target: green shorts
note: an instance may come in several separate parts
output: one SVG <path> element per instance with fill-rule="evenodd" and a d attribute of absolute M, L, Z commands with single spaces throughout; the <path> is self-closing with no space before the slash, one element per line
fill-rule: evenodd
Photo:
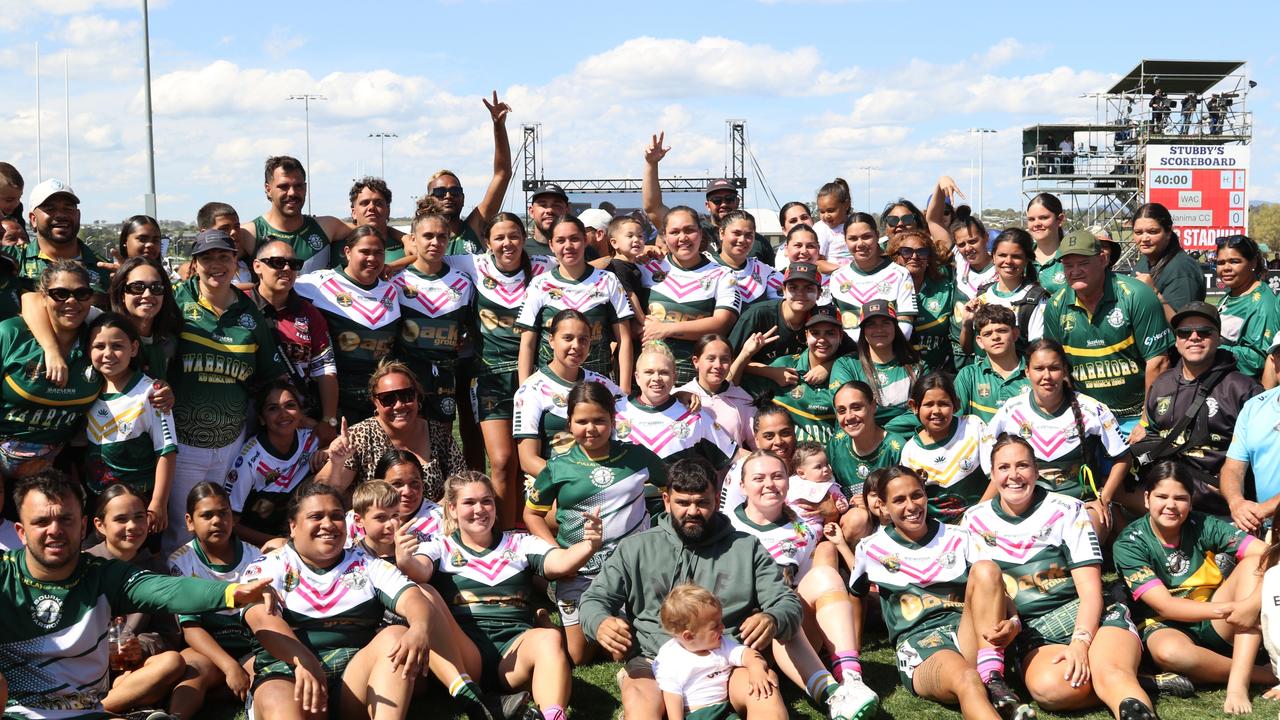
<path fill-rule="evenodd" d="M 1233 646 L 1220 636 L 1212 625 L 1212 621 L 1205 620 L 1194 623 L 1182 623 L 1153 618 L 1142 621 L 1140 630 L 1144 646 L 1152 634 L 1159 630 L 1166 629 L 1178 630 L 1189 637 L 1198 645 L 1209 649 L 1221 655 L 1230 657 L 1233 652 Z"/>
<path fill-rule="evenodd" d="M 487 420 L 512 420 L 514 415 L 513 400 L 518 384 L 518 375 L 515 370 L 508 373 L 477 375 L 471 382 L 471 398 L 473 409 L 477 422 L 483 422 Z"/>
<path fill-rule="evenodd" d="M 1024 625 L 1011 646 L 1011 657 L 1021 657 L 1033 650 L 1046 645 L 1055 644 L 1068 645 L 1075 630 L 1080 601 L 1078 597 L 1054 610 L 1035 618 L 1024 619 Z M 1136 637 L 1140 637 L 1126 605 L 1119 603 L 1114 603 L 1104 608 L 1098 628 L 1111 627 L 1129 631 Z"/>
<path fill-rule="evenodd" d="M 726 701 L 701 707 L 695 710 L 686 712 L 684 717 L 688 720 L 740 720 L 740 718 L 733 710 L 729 702 Z"/>
<path fill-rule="evenodd" d="M 902 684 L 912 695 L 916 695 L 913 680 L 915 670 L 937 652 L 948 650 L 960 653 L 957 636 L 960 620 L 959 616 L 935 627 L 906 633 L 899 638 L 896 645 L 896 656 L 899 674 Z"/>
<path fill-rule="evenodd" d="M 338 648 L 315 652 L 325 672 L 330 697 L 335 698 L 340 687 L 343 674 L 350 661 L 362 648 L 353 647 L 349 648 Z M 255 690 L 263 683 L 269 680 L 282 678 L 292 680 L 294 676 L 294 668 L 287 663 L 261 650 L 255 657 L 253 681 L 251 690 Z"/>
<path fill-rule="evenodd" d="M 499 665 L 509 652 L 513 644 L 533 626 L 521 624 L 487 624 L 483 625 L 469 621 L 460 621 L 459 626 L 477 648 L 481 658 L 481 686 L 489 690 L 499 689 Z"/>

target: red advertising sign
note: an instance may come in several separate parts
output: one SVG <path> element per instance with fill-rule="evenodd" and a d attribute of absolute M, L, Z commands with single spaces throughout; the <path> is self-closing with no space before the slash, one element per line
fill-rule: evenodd
<path fill-rule="evenodd" d="M 1146 202 L 1162 204 L 1171 211 L 1176 231 L 1184 248 L 1190 250 L 1212 250 L 1218 237 L 1235 234 L 1247 234 L 1248 209 L 1247 186 L 1249 147 L 1245 145 L 1174 145 L 1152 144 L 1147 146 Z"/>

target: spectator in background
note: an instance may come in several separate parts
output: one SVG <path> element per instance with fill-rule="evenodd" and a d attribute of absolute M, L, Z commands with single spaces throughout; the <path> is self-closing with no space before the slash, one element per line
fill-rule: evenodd
<path fill-rule="evenodd" d="M 364 177 L 354 183 L 349 192 L 349 200 L 354 227 L 372 225 L 383 238 L 386 252 L 385 259 L 388 276 L 412 262 L 412 256 L 406 260 L 405 233 L 389 225 L 392 192 L 382 178 L 372 177 Z M 331 258 L 331 266 L 336 268 L 345 265 L 344 258 L 339 254 Z"/>
<path fill-rule="evenodd" d="M 585 228 L 586 246 L 596 251 L 600 258 L 610 258 L 613 254 L 609 239 L 608 228 L 613 216 L 606 211 L 598 208 L 588 208 L 578 215 L 578 219 L 582 222 Z"/>
<path fill-rule="evenodd" d="M 494 143 L 493 175 L 482 199 L 464 219 L 462 215 L 466 198 L 461 181 L 455 173 L 446 169 L 437 170 L 428 181 L 427 193 L 443 203 L 445 215 L 450 219 L 451 240 L 446 251 L 446 255 L 483 254 L 487 248 L 482 239 L 486 226 L 499 212 L 512 176 L 510 147 L 505 122 L 512 108 L 499 99 L 495 90 L 491 100 L 481 99 L 492 119 Z"/>
<path fill-rule="evenodd" d="M 0 246 L 4 246 L 8 247 L 26 244 L 29 240 L 25 225 L 20 217 L 16 215 L 7 215 L 0 218 Z"/>
<path fill-rule="evenodd" d="M 57 259 L 79 260 L 89 274 L 89 284 L 101 301 L 110 275 L 99 267 L 101 259 L 89 246 L 79 239 L 80 225 L 80 200 L 71 187 L 57 179 L 51 178 L 33 187 L 30 197 L 30 226 L 35 230 L 35 242 L 30 242 L 24 247 L 0 248 L 18 262 L 27 289 L 31 289 L 45 268 Z"/>
<path fill-rule="evenodd" d="M 17 169 L 9 163 L 0 161 L 0 216 L 8 216 L 17 217 L 20 223 L 25 224 L 22 220 L 23 207 L 21 199 L 24 188 L 24 179 Z"/>
<path fill-rule="evenodd" d="M 1172 217 L 1167 208 L 1159 203 L 1149 203 L 1138 207 L 1133 220 L 1133 236 L 1135 245 L 1141 255 L 1135 266 L 1135 276 L 1154 290 L 1161 301 L 1166 319 L 1170 319 L 1187 304 L 1193 301 L 1203 301 L 1206 294 L 1204 272 L 1198 263 L 1183 250 L 1173 227 Z"/>

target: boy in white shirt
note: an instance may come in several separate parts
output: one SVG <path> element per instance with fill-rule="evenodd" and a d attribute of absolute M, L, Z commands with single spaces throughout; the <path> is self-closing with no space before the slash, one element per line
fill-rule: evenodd
<path fill-rule="evenodd" d="M 674 586 L 663 603 L 660 612 L 662 628 L 674 638 L 662 646 L 653 662 L 654 676 L 662 692 L 668 720 L 727 720 L 740 718 L 730 707 L 728 684 L 734 667 L 744 667 L 749 671 L 750 695 L 757 697 L 770 697 L 776 689 L 776 679 L 770 672 L 766 662 L 758 652 L 724 636 L 724 629 L 721 603 L 711 592 L 697 585 L 688 583 Z"/>

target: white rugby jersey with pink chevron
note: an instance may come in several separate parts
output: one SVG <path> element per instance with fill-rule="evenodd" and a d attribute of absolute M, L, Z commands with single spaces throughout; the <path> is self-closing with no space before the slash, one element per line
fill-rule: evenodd
<path fill-rule="evenodd" d="M 647 448 L 662 458 L 667 458 L 681 451 L 692 449 L 702 440 L 707 440 L 719 448 L 730 459 L 736 451 L 736 445 L 725 430 L 717 424 L 709 413 L 701 411 L 694 412 L 678 401 L 672 402 L 662 410 L 634 405 L 633 400 L 625 399 L 617 404 L 617 422 L 615 431 L 619 440 L 640 445 Z"/>
<path fill-rule="evenodd" d="M 960 523 L 970 534 L 971 550 L 976 558 L 993 560 L 1002 566 L 1020 566 L 1048 551 L 1063 548 L 1071 566 L 1102 562 L 1101 550 L 1082 502 L 1074 498 L 1050 492 L 1029 516 L 1012 521 L 996 509 L 998 498 L 981 503 L 967 511 Z"/>
<path fill-rule="evenodd" d="M 450 265 L 446 265 L 448 272 L 437 278 L 431 278 L 406 270 L 395 275 L 390 281 L 397 291 L 399 301 L 404 312 L 413 312 L 423 316 L 435 318 L 443 316 L 470 305 L 474 291 L 474 285 L 470 275 Z"/>
<path fill-rule="evenodd" d="M 347 279 L 344 275 L 333 269 L 324 269 L 298 277 L 295 288 L 301 296 L 309 300 L 320 310 L 349 318 L 360 325 L 377 330 L 400 319 L 400 306 L 397 300 L 397 289 L 389 282 L 381 280 L 371 289 L 366 290 Z"/>
<path fill-rule="evenodd" d="M 741 269 L 733 268 L 725 264 L 723 259 L 707 254 L 708 257 L 731 272 L 733 277 L 732 281 L 738 292 L 742 307 L 761 299 L 776 299 L 781 296 L 782 274 L 755 257 L 749 257 Z"/>
<path fill-rule="evenodd" d="M 1037 459 L 1044 464 L 1064 459 L 1069 455 L 1079 455 L 1081 440 L 1075 417 L 1070 405 L 1065 403 L 1053 417 L 1036 407 L 1032 393 L 1027 392 L 1008 399 L 987 424 L 983 436 L 983 450 L 981 454 L 986 472 L 990 473 L 990 451 L 1001 434 L 1008 433 L 1022 437 L 1030 443 Z M 1076 394 L 1086 437 L 1098 436 L 1101 440 L 1103 448 L 1109 457 L 1117 457 L 1128 449 L 1128 445 L 1120 434 L 1115 417 L 1107 406 L 1083 394 Z"/>
<path fill-rule="evenodd" d="M 420 543 L 441 532 L 443 526 L 444 516 L 442 507 L 433 501 L 424 498 L 417 512 L 408 520 L 408 532 L 416 534 Z M 355 515 L 354 510 L 348 510 L 346 516 L 347 534 L 346 547 L 351 548 L 360 542 L 365 536 L 365 531 L 355 523 Z"/>
<path fill-rule="evenodd" d="M 436 563 L 436 572 L 445 572 L 479 586 L 496 586 L 524 571 L 530 565 L 528 557 L 546 554 L 558 548 L 535 536 L 521 532 L 508 531 L 504 533 L 495 548 L 478 553 L 451 536 L 441 534 L 420 545 L 414 554 L 424 556 Z"/>
<path fill-rule="evenodd" d="M 913 316 L 917 311 L 917 296 L 909 272 L 902 266 L 887 260 L 872 272 L 862 272 L 854 262 L 841 267 L 831 274 L 829 288 L 832 300 L 840 312 L 842 324 L 851 337 L 856 337 L 862 306 L 872 300 L 879 299 L 889 301 L 898 316 Z"/>
<path fill-rule="evenodd" d="M 793 520 L 782 519 L 775 523 L 760 524 L 752 521 L 743 504 L 726 513 L 735 528 L 756 537 L 778 565 L 792 568 L 790 575 L 795 583 L 811 568 L 813 554 L 819 541 L 820 526 L 816 528 L 798 517 Z"/>
<path fill-rule="evenodd" d="M 256 561 L 245 570 L 242 581 L 249 582 L 262 578 L 269 578 L 273 587 L 282 599 L 284 609 L 305 617 L 340 623 L 344 614 L 378 598 L 379 593 L 388 598 L 395 598 L 413 583 L 390 563 L 370 556 L 360 549 L 347 549 L 336 566 L 323 572 L 311 567 L 301 558 L 289 543 Z"/>

